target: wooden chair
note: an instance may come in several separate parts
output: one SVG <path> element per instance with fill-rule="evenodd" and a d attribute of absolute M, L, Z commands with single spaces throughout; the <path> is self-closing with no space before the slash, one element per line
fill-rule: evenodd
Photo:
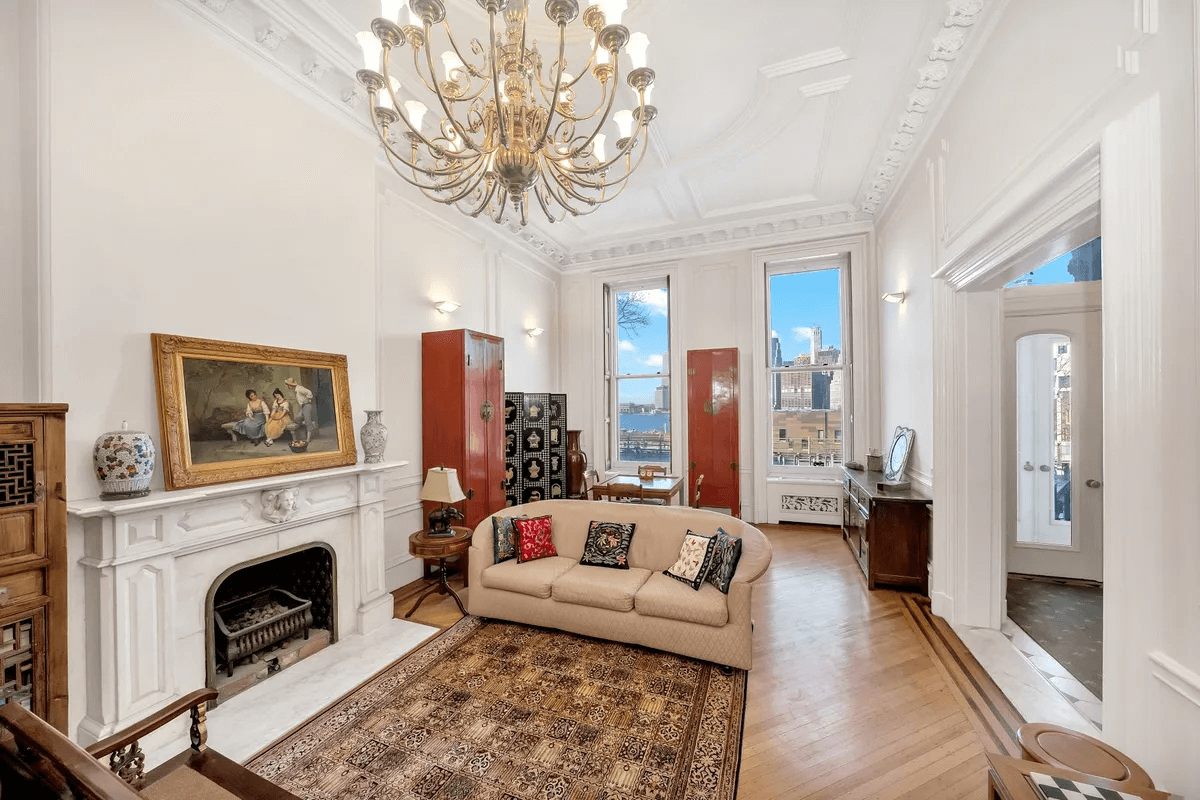
<path fill-rule="evenodd" d="M 660 465 L 654 464 L 647 464 L 638 466 L 638 474 L 639 478 L 652 477 L 656 475 L 661 475 L 665 476 L 667 472 L 666 468 Z"/>
<path fill-rule="evenodd" d="M 702 483 L 704 479 L 704 475 L 702 474 L 697 477 L 694 489 L 693 497 L 691 505 L 694 508 L 700 508 L 701 490 Z"/>
<path fill-rule="evenodd" d="M 641 503 L 645 502 L 644 489 L 639 485 L 624 483 L 615 483 L 604 487 L 601 491 L 597 491 L 598 487 L 593 487 L 593 499 L 599 500 L 603 496 L 611 502 L 634 502 Z"/>
<path fill-rule="evenodd" d="M 78 800 L 190 800 L 231 795 L 244 800 L 294 800 L 298 798 L 208 747 L 205 706 L 218 695 L 212 688 L 191 693 L 129 729 L 82 749 L 46 722 L 14 702 L 0 707 L 0 729 L 12 737 L 0 735 L 0 796 L 36 800 L 71 798 Z M 191 714 L 190 748 L 148 773 L 144 773 L 144 755 L 138 741 L 187 711 Z M 109 768 L 97 760 L 108 756 Z"/>

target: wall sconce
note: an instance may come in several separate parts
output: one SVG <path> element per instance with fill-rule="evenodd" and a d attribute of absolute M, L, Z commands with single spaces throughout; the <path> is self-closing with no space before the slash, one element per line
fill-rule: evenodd
<path fill-rule="evenodd" d="M 541 335 L 544 331 L 544 329 L 539 327 L 530 327 L 525 331 L 530 338 L 534 338 Z"/>
<path fill-rule="evenodd" d="M 446 301 L 437 302 L 434 306 L 440 313 L 445 314 L 451 313 L 460 308 L 461 304 L 451 300 L 444 300 Z"/>
<path fill-rule="evenodd" d="M 893 292 L 882 294 L 882 299 L 887 302 L 895 304 L 900 304 L 904 303 L 906 296 L 906 292 L 900 291 L 902 292 Z"/>

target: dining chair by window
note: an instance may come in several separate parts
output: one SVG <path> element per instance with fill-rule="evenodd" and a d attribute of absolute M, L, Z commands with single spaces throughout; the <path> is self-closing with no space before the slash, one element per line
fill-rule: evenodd
<path fill-rule="evenodd" d="M 702 474 L 697 477 L 695 485 L 691 507 L 696 508 L 700 508 L 701 500 L 701 486 L 705 476 Z"/>

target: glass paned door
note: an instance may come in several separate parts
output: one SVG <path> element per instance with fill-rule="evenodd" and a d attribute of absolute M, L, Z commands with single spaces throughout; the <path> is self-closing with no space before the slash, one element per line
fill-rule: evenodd
<path fill-rule="evenodd" d="M 1017 483 L 1018 498 L 1017 539 L 1019 543 L 1066 547 L 1072 547 L 1071 503 L 1072 455 L 1071 422 L 1071 340 L 1065 335 L 1041 333 L 1021 337 L 1017 342 L 1017 462 L 1020 466 Z"/>

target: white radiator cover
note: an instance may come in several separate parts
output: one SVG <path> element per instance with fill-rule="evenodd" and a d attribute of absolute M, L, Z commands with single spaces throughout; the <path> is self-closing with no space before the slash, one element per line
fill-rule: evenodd
<path fill-rule="evenodd" d="M 767 523 L 792 522 L 831 525 L 842 525 L 842 485 L 838 482 L 790 479 L 769 479 L 767 483 Z"/>

